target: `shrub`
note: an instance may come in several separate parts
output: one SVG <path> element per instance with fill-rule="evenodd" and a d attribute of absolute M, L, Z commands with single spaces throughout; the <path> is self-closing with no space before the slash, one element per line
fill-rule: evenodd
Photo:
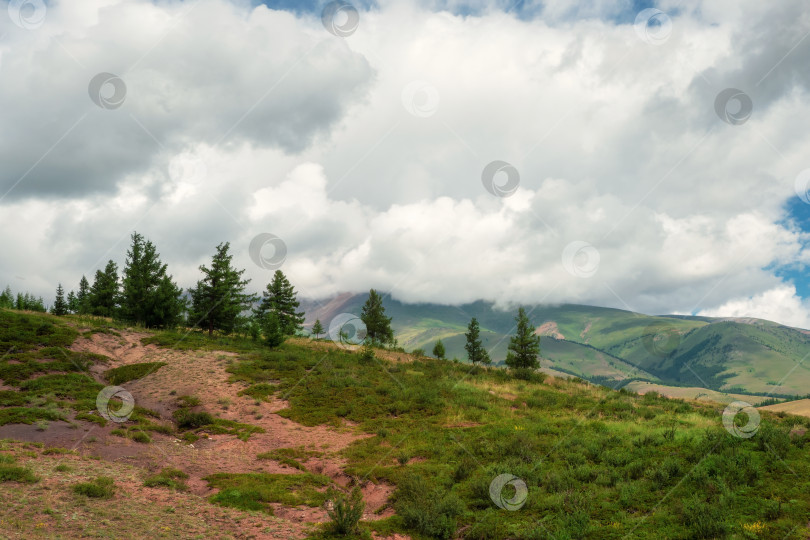
<path fill-rule="evenodd" d="M 186 409 L 180 409 L 175 411 L 174 416 L 178 424 L 178 427 L 182 429 L 193 429 L 213 424 L 214 422 L 214 418 L 210 413 L 204 412 L 193 412 Z"/>
<path fill-rule="evenodd" d="M 131 439 L 137 442 L 142 443 L 147 443 L 151 442 L 151 438 L 143 431 L 137 431 L 131 434 Z"/>
<path fill-rule="evenodd" d="M 172 468 L 164 468 L 160 473 L 147 477 L 144 482 L 144 486 L 149 487 L 154 487 L 161 486 L 180 491 L 184 491 L 188 490 L 188 486 L 182 481 L 188 478 L 188 475 L 182 471 Z"/>
<path fill-rule="evenodd" d="M 6 482 L 10 481 L 22 483 L 34 483 L 39 480 L 30 469 L 23 467 L 8 465 L 0 465 L 0 482 Z"/>
<path fill-rule="evenodd" d="M 540 383 L 544 382 L 546 378 L 546 374 L 543 373 L 530 368 L 516 368 L 509 371 L 517 379 L 523 380 L 535 383 Z"/>
<path fill-rule="evenodd" d="M 112 497 L 114 493 L 115 487 L 113 479 L 109 477 L 99 476 L 94 481 L 76 484 L 72 486 L 74 493 L 92 498 L 97 498 L 108 499 Z"/>
<path fill-rule="evenodd" d="M 356 486 L 348 496 L 342 493 L 332 490 L 327 494 L 332 504 L 327 509 L 327 513 L 332 521 L 331 525 L 334 532 L 341 535 L 355 535 L 358 531 L 358 523 L 362 516 L 365 505 L 360 489 Z"/>
<path fill-rule="evenodd" d="M 451 538 L 457 527 L 456 519 L 464 510 L 463 502 L 453 493 L 445 491 L 429 483 L 427 479 L 417 474 L 412 474 L 405 477 L 400 484 L 397 494 L 395 506 L 397 513 L 401 516 L 406 527 L 413 529 L 424 535 L 444 540 Z"/>
<path fill-rule="evenodd" d="M 694 538 L 712 538 L 725 536 L 728 528 L 724 520 L 724 514 L 719 505 L 711 505 L 695 497 L 684 502 L 683 516 L 685 525 L 687 525 L 691 531 Z"/>

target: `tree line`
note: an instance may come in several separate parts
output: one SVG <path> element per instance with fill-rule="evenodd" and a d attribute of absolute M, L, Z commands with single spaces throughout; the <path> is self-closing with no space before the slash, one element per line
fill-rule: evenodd
<path fill-rule="evenodd" d="M 288 337 L 302 332 L 305 313 L 298 310 L 300 305 L 295 289 L 281 270 L 276 271 L 260 296 L 245 291 L 251 279 L 242 278 L 246 270 L 234 268 L 229 242 L 219 243 L 209 265 L 200 265 L 201 278 L 186 296 L 173 280 L 153 243 L 134 231 L 121 274 L 114 260 L 109 260 L 103 270 L 97 270 L 92 285 L 84 274 L 80 279 L 77 292 L 71 290 L 66 294 L 61 282 L 57 285 L 56 296 L 51 312 L 58 316 L 73 314 L 108 317 L 149 328 L 173 328 L 181 325 L 206 331 L 210 336 L 216 331 L 225 334 L 240 333 L 257 339 L 261 337 L 271 346 L 278 346 Z M 508 367 L 517 370 L 533 370 L 539 367 L 540 339 L 522 306 L 516 318 L 516 334 L 511 337 L 505 362 Z M 359 316 L 366 328 L 365 345 L 381 347 L 397 347 L 390 317 L 386 317 L 382 296 L 372 288 Z M 467 327 L 465 348 L 469 362 L 475 365 L 490 365 L 492 361 L 481 339 L 479 322 L 474 316 Z M 15 299 L 8 287 L 0 295 L 0 307 L 45 311 L 43 301 L 26 294 L 18 294 Z M 435 357 L 445 359 L 445 345 L 438 339 L 432 351 Z M 320 320 L 316 320 L 310 332 L 316 339 L 325 332 Z M 340 338 L 344 337 L 342 329 L 338 329 Z"/>
<path fill-rule="evenodd" d="M 234 268 L 229 242 L 218 244 L 209 265 L 200 265 L 201 279 L 185 293 L 173 280 L 153 243 L 135 231 L 132 235 L 123 270 L 119 273 L 118 265 L 110 259 L 103 270 L 97 270 L 92 285 L 85 275 L 81 277 L 76 293 L 72 290 L 66 294 L 61 282 L 57 287 L 55 300 L 50 312 L 60 316 L 70 314 L 102 316 L 150 328 L 173 328 L 179 326 L 198 328 L 212 334 L 216 331 L 226 334 L 239 333 L 256 337 L 262 336 L 274 345 L 280 344 L 288 335 L 294 335 L 303 329 L 304 313 L 298 311 L 297 293 L 284 274 L 278 269 L 260 297 L 245 290 L 251 280 L 242 278 L 245 270 Z"/>
<path fill-rule="evenodd" d="M 42 312 L 46 312 L 46 308 L 42 297 L 35 297 L 27 292 L 14 294 L 8 285 L 0 294 L 0 308 L 23 310 Z"/>

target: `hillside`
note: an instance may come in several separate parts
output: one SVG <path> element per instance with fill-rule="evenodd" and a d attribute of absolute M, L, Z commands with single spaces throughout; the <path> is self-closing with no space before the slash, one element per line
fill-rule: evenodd
<path fill-rule="evenodd" d="M 24 314 L 0 310 L 0 438 L 0 487 L 10 496 L 0 512 L 4 534 L 10 538 L 67 537 L 198 538 L 202 537 L 299 538 L 346 538 L 329 532 L 328 502 L 356 485 L 365 501 L 360 534 L 393 540 L 462 537 L 466 539 L 613 538 L 794 538 L 805 532 L 810 500 L 810 463 L 804 451 L 810 420 L 764 412 L 755 437 L 735 438 L 721 420 L 722 405 L 669 400 L 651 392 L 643 396 L 553 377 L 517 381 L 502 369 L 470 370 L 469 366 L 376 349 L 374 360 L 330 342 L 294 339 L 273 350 L 249 339 L 205 336 L 197 332 L 148 332 L 115 325 L 101 319 Z M 99 390 L 113 381 L 133 396 L 134 410 L 119 423 L 104 417 L 125 405 L 98 405 Z"/>
<path fill-rule="evenodd" d="M 757 319 L 738 319 L 677 316 L 650 316 L 617 309 L 566 304 L 559 306 L 529 306 L 530 315 L 542 337 L 541 352 L 544 367 L 615 387 L 637 379 L 666 385 L 698 387 L 729 393 L 787 396 L 804 395 L 810 387 L 810 365 L 802 362 L 810 353 L 810 336 L 808 332 Z M 409 350 L 421 348 L 429 352 L 437 339 L 442 339 L 449 358 L 465 359 L 464 333 L 471 317 L 476 317 L 481 325 L 481 336 L 494 361 L 502 361 L 506 355 L 509 335 L 514 329 L 514 311 L 504 311 L 484 302 L 455 306 L 428 304 L 404 304 L 386 297 L 385 306 L 400 345 Z M 305 302 L 308 325 L 318 318 L 326 324 L 338 313 L 359 313 L 366 296 L 345 294 L 324 303 Z"/>

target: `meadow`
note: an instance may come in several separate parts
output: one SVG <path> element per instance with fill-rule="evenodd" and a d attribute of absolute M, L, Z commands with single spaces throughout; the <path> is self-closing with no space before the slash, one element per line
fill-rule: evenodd
<path fill-rule="evenodd" d="M 392 539 L 396 533 L 415 539 L 736 538 L 806 538 L 810 507 L 810 462 L 806 450 L 810 418 L 762 411 L 758 432 L 751 438 L 735 437 L 722 425 L 723 404 L 614 391 L 577 379 L 556 378 L 537 373 L 527 380 L 516 378 L 505 369 L 472 367 L 466 364 L 376 350 L 372 356 L 322 340 L 294 338 L 274 349 L 248 338 L 175 331 L 151 332 L 141 341 L 166 353 L 159 362 L 136 362 L 110 369 L 111 359 L 69 349 L 76 338 L 100 333 L 109 336 L 129 330 L 101 318 L 56 317 L 0 310 L 0 376 L 6 389 L 0 391 L 0 424 L 41 422 L 44 432 L 60 423 L 105 425 L 94 402 L 99 389 L 114 382 L 126 387 L 139 379 L 157 381 L 172 367 L 173 354 L 197 355 L 220 350 L 237 355 L 223 364 L 228 383 L 245 403 L 284 403 L 276 414 L 302 429 L 319 426 L 356 435 L 338 454 L 346 484 L 313 466 L 323 449 L 291 445 L 255 454 L 254 462 L 283 464 L 285 473 L 256 472 L 252 469 L 204 474 L 207 496 L 185 493 L 187 471 L 164 466 L 139 471 L 104 462 L 105 474 L 94 475 L 84 463 L 99 458 L 95 450 L 48 450 L 7 440 L 0 447 L 0 481 L 18 497 L 33 498 L 39 482 L 50 481 L 48 492 L 92 508 L 122 500 L 135 477 L 144 493 L 176 492 L 183 502 L 172 506 L 187 519 L 209 507 L 266 523 L 278 523 L 279 507 L 316 509 L 348 498 L 352 486 L 391 486 L 391 494 L 374 519 L 361 520 L 359 532 L 344 535 L 327 519 L 300 533 L 308 538 L 371 537 Z M 189 447 L 208 437 L 225 437 L 246 448 L 261 432 L 254 418 L 228 419 L 195 396 L 176 396 L 167 415 L 140 406 L 136 391 L 134 412 L 127 422 L 114 426 L 117 438 L 147 448 L 174 439 Z M 10 515 L 0 519 L 16 519 L 18 534 L 36 536 L 36 520 L 50 517 Z M 73 468 L 89 471 L 83 477 L 53 472 L 53 458 L 70 458 Z M 518 480 L 493 493 L 493 481 L 502 474 Z M 51 512 L 65 516 L 72 506 L 50 503 Z M 41 530 L 59 535 L 68 530 L 50 523 Z M 115 530 L 95 524 L 93 535 L 103 536 Z M 146 524 L 128 531 L 133 537 L 146 536 Z M 252 536 L 274 538 L 279 532 L 256 533 Z"/>

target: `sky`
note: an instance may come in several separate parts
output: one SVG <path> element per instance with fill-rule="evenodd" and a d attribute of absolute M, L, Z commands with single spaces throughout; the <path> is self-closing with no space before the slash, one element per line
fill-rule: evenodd
<path fill-rule="evenodd" d="M 803 0 L 621 1 L 388 1 L 347 3 L 227 0 L 15 0 L 0 7 L 0 282 L 52 300 L 57 283 L 74 290 L 83 274 L 90 277 L 110 259 L 123 266 L 131 233 L 137 231 L 153 241 L 180 287 L 193 287 L 220 242 L 230 242 L 234 260 L 258 293 L 280 267 L 303 297 L 317 298 L 375 288 L 405 302 L 465 303 L 483 298 L 504 307 L 538 303 L 583 303 L 656 314 L 671 313 L 762 318 L 810 329 L 810 283 L 806 271 L 810 225 L 810 69 L 810 15 Z"/>

